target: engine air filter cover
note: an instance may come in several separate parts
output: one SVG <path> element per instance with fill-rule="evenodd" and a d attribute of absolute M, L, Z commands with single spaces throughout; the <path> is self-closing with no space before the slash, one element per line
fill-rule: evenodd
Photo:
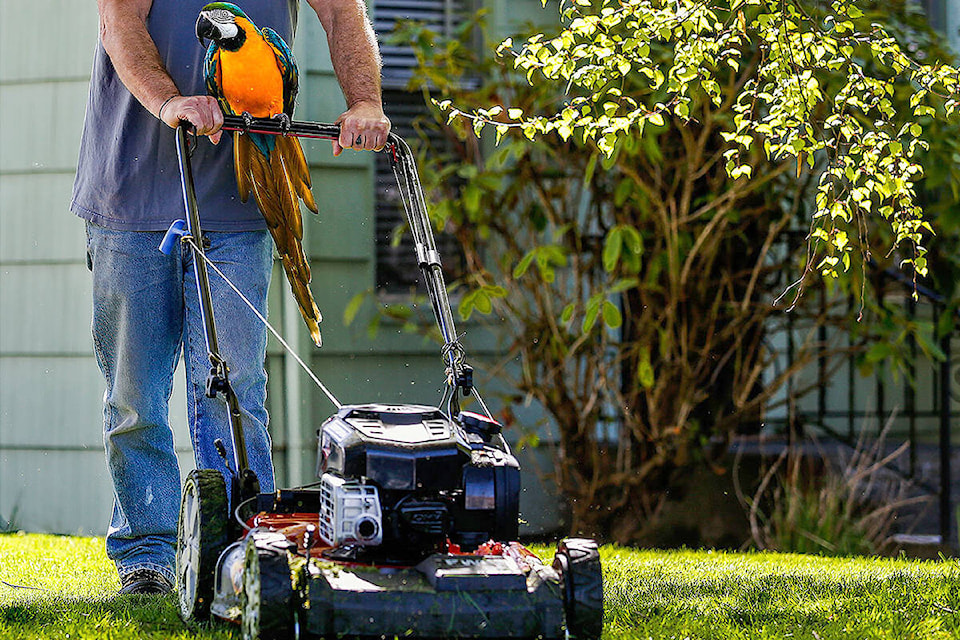
<path fill-rule="evenodd" d="M 366 404 L 344 406 L 324 423 L 320 431 L 317 476 L 332 473 L 349 478 L 367 478 L 385 490 L 432 490 L 458 485 L 460 470 L 470 456 L 457 445 L 456 426 L 434 407 L 415 405 Z"/>

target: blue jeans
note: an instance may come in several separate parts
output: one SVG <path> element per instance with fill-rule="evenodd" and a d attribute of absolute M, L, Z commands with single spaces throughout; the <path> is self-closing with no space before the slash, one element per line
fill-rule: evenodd
<path fill-rule="evenodd" d="M 222 439 L 232 465 L 233 455 L 227 409 L 222 399 L 205 397 L 205 381 L 210 370 L 191 251 L 182 244 L 168 256 L 157 250 L 164 233 L 112 230 L 87 222 L 88 257 L 93 276 L 93 337 L 97 359 L 107 385 L 104 397 L 104 444 L 115 491 L 113 514 L 106 540 L 107 555 L 115 562 L 121 577 L 138 569 L 153 569 L 173 581 L 176 535 L 180 496 L 180 476 L 168 414 L 174 371 L 183 349 L 187 381 L 187 410 L 196 467 L 218 469 L 225 475 L 229 491 L 229 472 L 214 446 L 215 439 Z M 265 368 L 266 329 L 251 311 L 216 273 L 209 271 L 220 352 L 228 364 L 231 384 L 239 400 L 250 465 L 259 478 L 262 491 L 273 492 L 274 480 L 267 425 Z M 211 245 L 206 254 L 265 316 L 272 260 L 272 242 L 267 231 L 206 233 Z"/>

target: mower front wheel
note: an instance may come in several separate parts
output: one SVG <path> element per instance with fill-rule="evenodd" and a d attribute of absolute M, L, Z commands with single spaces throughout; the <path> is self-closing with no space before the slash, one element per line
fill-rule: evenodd
<path fill-rule="evenodd" d="M 204 620 L 209 616 L 210 605 L 214 594 L 214 581 L 216 565 L 220 554 L 228 545 L 228 504 L 224 478 L 219 471 L 208 469 L 198 469 L 189 473 L 183 487 L 178 527 L 176 562 L 177 586 L 180 614 L 185 621 Z"/>
<path fill-rule="evenodd" d="M 603 589 L 601 563 L 596 542 L 592 540 L 579 538 L 568 538 L 560 541 L 553 563 L 553 568 L 562 576 L 566 623 L 568 633 L 578 640 L 597 640 L 601 637 L 603 622 Z"/>
<path fill-rule="evenodd" d="M 299 607 L 299 597 L 294 585 L 288 554 L 282 540 L 277 544 L 254 534 L 247 537 L 241 600 L 242 619 L 241 623 L 243 640 L 283 640 L 300 638 L 297 611 Z"/>

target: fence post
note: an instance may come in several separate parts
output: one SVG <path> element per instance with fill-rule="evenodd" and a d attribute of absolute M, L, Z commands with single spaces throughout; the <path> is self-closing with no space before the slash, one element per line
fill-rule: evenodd
<path fill-rule="evenodd" d="M 949 332 L 941 339 L 941 348 L 945 356 L 940 366 L 940 406 L 939 417 L 940 483 L 939 510 L 941 545 L 955 552 L 959 551 L 957 541 L 952 534 L 953 529 L 952 525 L 953 517 L 952 509 L 951 438 L 950 428 L 951 408 L 951 383 L 950 379 L 951 359 L 951 336 Z"/>

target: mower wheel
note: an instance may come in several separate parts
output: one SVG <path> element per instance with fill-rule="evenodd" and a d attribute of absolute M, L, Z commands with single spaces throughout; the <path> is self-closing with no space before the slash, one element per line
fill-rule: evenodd
<path fill-rule="evenodd" d="M 601 637 L 603 622 L 603 589 L 601 564 L 596 542 L 588 539 L 568 538 L 560 541 L 552 566 L 562 576 L 567 631 L 578 640 L 595 640 Z"/>
<path fill-rule="evenodd" d="M 258 545 L 258 537 L 252 534 L 246 542 L 243 582 L 243 589 L 241 593 L 242 627 L 243 640 L 283 640 L 300 637 L 296 613 L 299 606 L 298 592 L 294 589 L 288 556 L 285 550 Z"/>
<path fill-rule="evenodd" d="M 219 556 L 228 544 L 228 513 L 227 496 L 224 478 L 219 471 L 208 469 L 198 469 L 189 473 L 183 487 L 178 527 L 176 562 L 177 586 L 180 614 L 185 621 L 204 620 L 208 617 L 214 593 L 214 583 L 216 566 Z"/>

